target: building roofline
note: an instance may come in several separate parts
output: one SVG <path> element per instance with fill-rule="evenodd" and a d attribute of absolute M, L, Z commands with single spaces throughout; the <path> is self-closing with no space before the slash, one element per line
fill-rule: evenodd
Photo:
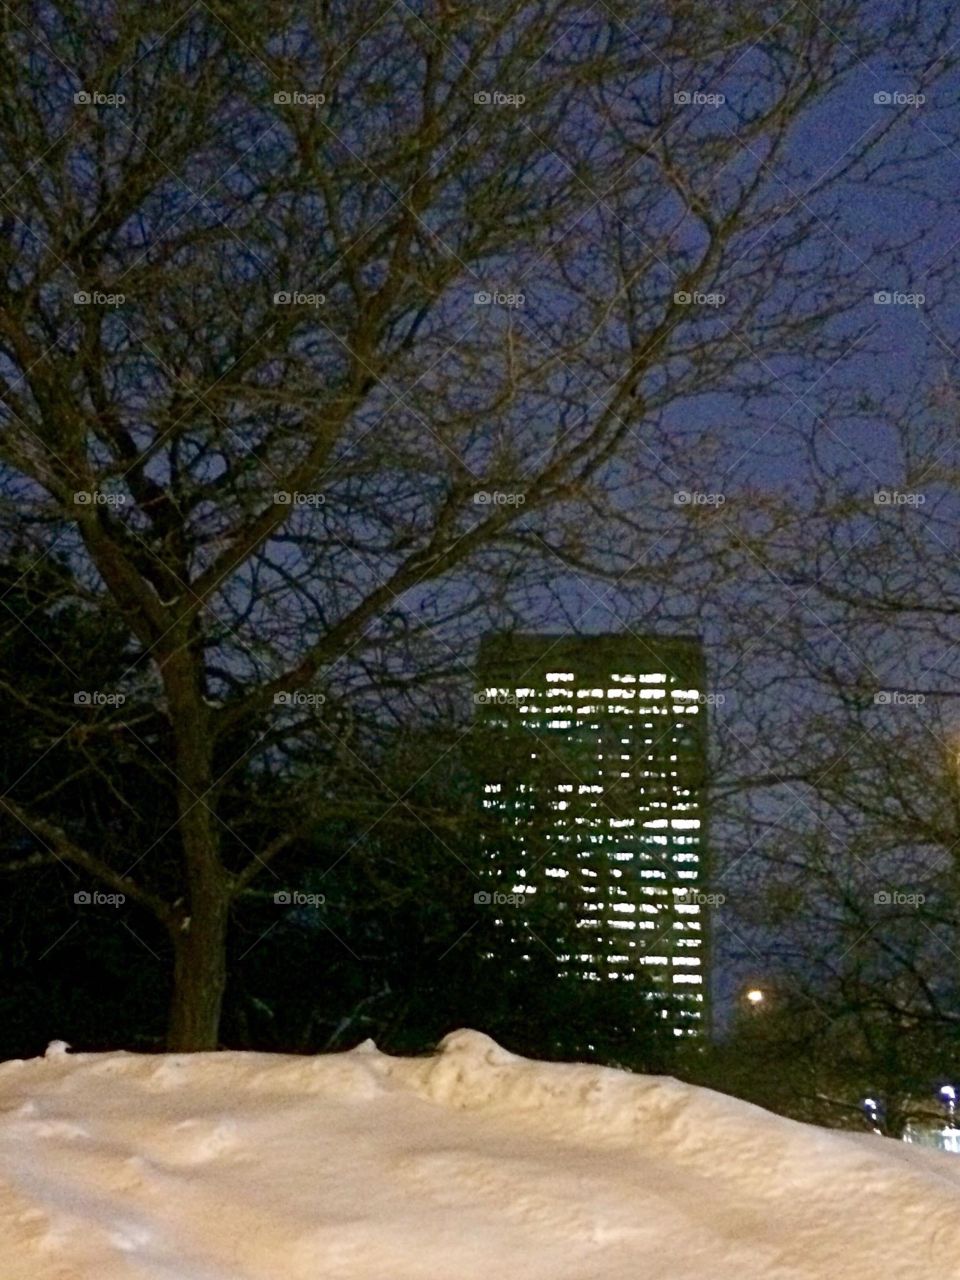
<path fill-rule="evenodd" d="M 481 644 L 496 640 L 511 640 L 525 643 L 532 641 L 549 641 L 563 643 L 588 644 L 592 642 L 615 640 L 619 643 L 653 642 L 658 643 L 703 644 L 703 636 L 699 633 L 684 633 L 620 631 L 613 631 L 592 633 L 511 631 L 492 629 L 481 635 Z"/>

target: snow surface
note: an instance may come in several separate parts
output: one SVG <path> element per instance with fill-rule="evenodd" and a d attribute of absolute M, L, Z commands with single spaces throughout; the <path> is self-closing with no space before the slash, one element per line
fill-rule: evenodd
<path fill-rule="evenodd" d="M 546 1064 L 517 1058 L 476 1032 L 460 1031 L 447 1038 L 437 1056 L 409 1059 L 385 1057 L 369 1043 L 348 1053 L 309 1058 L 229 1052 L 196 1055 L 68 1054 L 60 1043 L 45 1058 L 0 1065 L 0 1280 L 546 1280 L 943 1280 L 960 1275 L 960 1159 L 867 1135 L 850 1135 L 799 1124 L 733 1099 L 674 1081 L 582 1065 Z"/>

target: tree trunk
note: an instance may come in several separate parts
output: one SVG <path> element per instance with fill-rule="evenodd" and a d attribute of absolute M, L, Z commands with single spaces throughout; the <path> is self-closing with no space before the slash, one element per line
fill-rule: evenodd
<path fill-rule="evenodd" d="M 167 1050 L 179 1052 L 208 1051 L 218 1047 L 220 1017 L 226 981 L 226 942 L 232 883 L 222 864 L 220 834 L 216 815 L 217 789 L 212 780 L 213 743 L 207 708 L 202 696 L 202 651 L 195 636 L 189 637 L 194 643 L 182 642 L 165 667 L 164 672 L 176 745 L 178 824 L 186 892 L 182 913 L 171 923 L 171 935 L 175 954 L 173 984 L 167 1038 Z"/>
<path fill-rule="evenodd" d="M 172 1052 L 188 1052 L 214 1050 L 218 1047 L 219 1024 L 226 981 L 226 947 L 229 906 L 229 897 L 225 884 L 214 882 L 194 888 L 191 897 L 191 915 L 184 917 L 183 925 L 174 941 L 175 956 L 172 993 L 167 1036 L 167 1049 Z"/>

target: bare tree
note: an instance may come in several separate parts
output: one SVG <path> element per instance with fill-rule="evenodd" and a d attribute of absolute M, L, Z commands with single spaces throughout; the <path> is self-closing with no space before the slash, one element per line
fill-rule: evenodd
<path fill-rule="evenodd" d="M 78 709 L 37 704 L 37 755 L 82 727 L 74 768 L 106 768 L 90 744 L 123 738 L 173 805 L 176 826 L 130 848 L 137 797 L 125 793 L 97 844 L 54 805 L 31 804 L 17 785 L 2 799 L 11 830 L 32 836 L 27 856 L 11 834 L 16 866 L 56 857 L 137 902 L 164 925 L 174 957 L 169 1047 L 197 1050 L 216 1046 L 231 903 L 283 854 L 307 818 L 336 802 L 339 777 L 363 764 L 357 714 L 465 667 L 477 628 L 517 616 L 562 572 L 665 590 L 701 563 L 716 539 L 672 500 L 691 449 L 710 449 L 709 432 L 679 427 L 670 412 L 709 390 L 744 412 L 767 393 L 771 361 L 825 371 L 857 336 L 855 270 L 828 225 L 834 189 L 893 163 L 888 145 L 905 113 L 893 109 L 825 174 L 810 173 L 792 143 L 796 128 L 883 39 L 921 68 L 943 35 L 902 12 L 858 24 L 850 4 L 772 5 L 755 14 L 510 2 L 477 16 L 443 3 L 424 11 L 386 2 L 151 6 L 60 2 L 4 9 L 0 103 L 0 432 L 5 528 L 20 550 L 60 554 L 84 608 L 122 622 L 132 641 L 130 669 L 114 691 L 90 690 L 77 671 Z M 267 780 L 296 758 L 303 800 L 272 811 Z M 159 709 L 161 726 L 140 730 L 133 709 Z M 44 643 L 42 613 L 20 620 Z"/>
<path fill-rule="evenodd" d="M 905 1121 L 926 1085 L 953 1060 L 960 1024 L 960 723 L 958 719 L 960 613 L 956 544 L 958 490 L 955 365 L 945 346 L 949 312 L 925 309 L 915 324 L 929 340 L 908 386 L 879 386 L 806 435 L 804 480 L 771 513 L 770 526 L 753 548 L 777 590 L 757 593 L 749 650 L 758 703 L 767 707 L 743 741 L 729 790 L 732 839 L 726 875 L 731 902 L 728 946 L 745 964 L 779 976 L 826 1046 L 847 1043 L 849 1078 L 884 1080 L 893 1128 Z M 939 292 L 956 263 L 943 258 Z M 825 1062 L 835 1074 L 840 1058 L 830 1049 Z M 855 429 L 869 425 L 869 446 Z"/>

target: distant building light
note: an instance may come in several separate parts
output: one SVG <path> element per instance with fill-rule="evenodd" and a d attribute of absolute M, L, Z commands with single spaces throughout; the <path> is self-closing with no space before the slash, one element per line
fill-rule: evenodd
<path fill-rule="evenodd" d="M 557 977 L 590 981 L 638 981 L 642 999 L 664 1004 L 662 1015 L 677 1036 L 704 1035 L 708 1006 L 707 915 L 697 902 L 676 904 L 675 894 L 703 887 L 706 870 L 704 816 L 697 771 L 705 747 L 703 723 L 690 723 L 702 706 L 699 645 L 678 645 L 676 666 L 649 661 L 661 642 L 638 651 L 623 637 L 582 638 L 545 662 L 538 656 L 556 648 L 554 636 L 528 637 L 515 656 L 504 649 L 478 682 L 487 694 L 484 725 L 518 731 L 522 758 L 505 763 L 491 751 L 481 801 L 485 815 L 498 817 L 504 836 L 482 835 L 500 884 L 537 901 L 562 886 L 572 925 L 587 953 L 558 945 Z M 664 637 L 663 645 L 672 655 L 674 638 Z M 541 765 L 557 766 L 541 775 Z M 645 947 L 663 954 L 645 955 Z"/>

